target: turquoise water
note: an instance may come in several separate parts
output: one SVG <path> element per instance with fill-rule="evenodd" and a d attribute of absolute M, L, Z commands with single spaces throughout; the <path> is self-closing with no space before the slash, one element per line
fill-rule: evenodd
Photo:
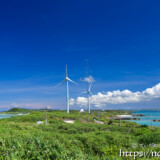
<path fill-rule="evenodd" d="M 17 115 L 9 114 L 0 114 L 0 119 L 7 118 L 14 116 L 18 116 Z"/>
<path fill-rule="evenodd" d="M 142 125 L 146 124 L 147 125 L 152 126 L 156 126 L 160 127 L 160 122 L 154 122 L 152 121 L 151 123 L 151 120 L 157 119 L 160 120 L 160 111 L 135 111 L 134 114 L 142 114 L 146 116 L 142 117 L 137 117 L 141 119 L 139 120 L 132 120 L 130 121 L 135 122 Z"/>

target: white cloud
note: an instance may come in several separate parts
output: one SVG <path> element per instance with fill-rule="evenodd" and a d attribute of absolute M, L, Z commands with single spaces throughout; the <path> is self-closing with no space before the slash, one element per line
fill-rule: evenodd
<path fill-rule="evenodd" d="M 149 88 L 141 92 L 137 91 L 138 92 L 133 92 L 129 90 L 124 90 L 122 91 L 118 90 L 110 92 L 106 92 L 100 93 L 102 92 L 97 93 L 97 94 L 90 97 L 90 102 L 93 106 L 97 107 L 106 106 L 108 104 L 121 104 L 128 103 L 141 102 L 151 100 L 155 98 L 160 98 L 160 83 L 155 86 L 151 88 Z M 77 97 L 76 99 L 72 99 L 71 103 L 69 104 L 74 105 L 86 105 L 87 103 L 87 98 L 83 97 Z"/>
<path fill-rule="evenodd" d="M 70 102 L 70 105 L 74 105 L 75 103 L 75 101 L 72 97 L 69 102 Z"/>
<path fill-rule="evenodd" d="M 95 81 L 95 79 L 91 76 L 87 77 L 86 76 L 83 80 L 83 81 L 88 82 L 90 83 Z"/>

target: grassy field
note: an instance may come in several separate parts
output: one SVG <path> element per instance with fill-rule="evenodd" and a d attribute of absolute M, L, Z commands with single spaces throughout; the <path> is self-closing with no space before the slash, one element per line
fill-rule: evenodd
<path fill-rule="evenodd" d="M 109 118 L 120 113 L 117 111 L 105 111 L 99 113 L 99 120 L 104 122 L 104 124 L 98 124 L 94 123 L 94 119 L 98 120 L 98 111 L 94 111 L 88 116 L 87 112 L 81 114 L 77 111 L 71 111 L 70 114 L 66 114 L 65 111 L 47 111 L 48 123 L 49 124 L 45 125 L 46 111 L 34 111 L 14 109 L 9 111 L 8 113 L 16 113 L 20 112 L 25 113 L 31 112 L 29 115 L 18 116 L 0 120 L 0 159 L 15 160 L 61 160 L 123 160 L 127 160 L 134 159 L 134 157 L 120 157 L 120 148 L 124 151 L 141 151 L 145 152 L 152 151 L 160 151 L 160 146 L 153 147 L 151 144 L 160 144 L 160 129 L 155 127 L 151 128 L 147 126 L 142 126 L 135 123 L 123 121 L 122 120 L 121 127 L 120 126 L 119 120 L 115 121 L 109 119 Z M 149 157 L 145 158 L 144 156 L 135 158 L 138 159 L 157 159 L 159 158 L 154 158 L 150 155 L 146 155 Z M 64 119 L 74 120 L 75 124 L 68 124 L 64 122 Z M 38 125 L 35 123 L 38 121 L 44 121 L 44 124 Z"/>

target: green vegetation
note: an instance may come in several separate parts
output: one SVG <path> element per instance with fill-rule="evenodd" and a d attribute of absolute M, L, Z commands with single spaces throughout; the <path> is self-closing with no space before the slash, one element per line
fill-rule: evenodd
<path fill-rule="evenodd" d="M 11 113 L 11 114 L 24 113 L 29 113 L 34 111 L 35 110 L 31 110 L 22 108 L 15 108 L 17 107 L 13 108 L 7 111 L 7 114 Z M 6 113 L 6 112 L 5 111 L 5 113 Z"/>
<path fill-rule="evenodd" d="M 130 122 L 122 121 L 120 128 L 119 120 L 111 120 L 108 118 L 119 113 L 118 111 L 105 111 L 99 113 L 99 120 L 105 122 L 103 125 L 94 123 L 94 119 L 98 120 L 98 115 L 97 111 L 92 112 L 88 117 L 88 113 L 82 113 L 82 114 L 77 111 L 71 111 L 70 114 L 66 114 L 65 111 L 48 111 L 47 115 L 49 124 L 45 125 L 45 123 L 40 125 L 35 124 L 38 121 L 45 121 L 46 115 L 46 111 L 31 111 L 29 115 L 18 116 L 0 120 L 0 160 L 6 159 L 7 160 L 52 160 L 126 160 L 135 159 L 132 157 L 120 157 L 119 155 L 120 149 L 127 151 L 146 151 L 151 150 L 158 151 L 158 148 L 151 148 L 150 144 L 154 143 L 156 144 L 160 144 L 160 129 L 155 127 L 151 129 L 150 127 L 138 125 L 138 124 Z M 64 122 L 65 119 L 74 120 L 75 124 L 69 124 Z M 143 144 L 147 146 L 142 148 L 139 144 Z M 17 112 L 17 110 L 9 110 L 9 114 L 12 111 Z M 151 157 L 151 155 L 147 158 L 152 159 L 157 159 Z M 133 147 L 136 142 L 137 148 Z M 18 111 L 22 113 L 22 109 Z M 139 159 L 144 159 L 142 158 L 136 158 Z"/>

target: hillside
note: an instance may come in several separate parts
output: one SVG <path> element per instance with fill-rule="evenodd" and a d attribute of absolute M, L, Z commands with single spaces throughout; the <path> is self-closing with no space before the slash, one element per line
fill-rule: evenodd
<path fill-rule="evenodd" d="M 46 160 L 113 160 L 128 160 L 135 159 L 132 157 L 120 157 L 119 154 L 121 148 L 124 151 L 142 151 L 141 143 L 148 147 L 142 149 L 145 153 L 149 150 L 158 150 L 158 148 L 152 148 L 149 144 L 160 144 L 160 129 L 155 127 L 151 128 L 147 126 L 142 126 L 131 122 L 121 121 L 121 127 L 119 124 L 119 120 L 115 121 L 111 121 L 108 119 L 114 115 L 118 111 L 107 111 L 99 113 L 99 120 L 104 122 L 104 124 L 98 124 L 94 123 L 94 119 L 98 119 L 97 112 L 94 111 L 89 115 L 86 113 L 81 114 L 77 111 L 71 111 L 70 114 L 67 114 L 63 111 L 51 111 L 47 113 L 47 119 L 48 123 L 46 126 L 45 122 L 46 116 L 46 112 L 42 111 L 34 111 L 28 115 L 18 116 L 0 120 L 0 134 L 1 138 L 0 143 L 0 159 L 19 159 L 23 160 L 30 159 L 39 160 L 37 159 Z M 66 119 L 74 121 L 74 124 L 68 124 L 63 121 Z M 43 121 L 44 124 L 38 125 L 35 123 L 38 121 Z M 21 111 L 18 109 L 13 109 L 10 111 Z M 133 144 L 137 144 L 136 148 L 137 149 L 133 148 Z M 137 160 L 141 159 L 143 158 L 136 157 Z M 155 158 L 150 157 L 151 160 Z"/>
<path fill-rule="evenodd" d="M 15 112 L 18 113 L 29 113 L 33 111 L 33 110 L 26 109 L 22 108 L 13 108 L 9 110 L 6 112 L 15 113 Z"/>

